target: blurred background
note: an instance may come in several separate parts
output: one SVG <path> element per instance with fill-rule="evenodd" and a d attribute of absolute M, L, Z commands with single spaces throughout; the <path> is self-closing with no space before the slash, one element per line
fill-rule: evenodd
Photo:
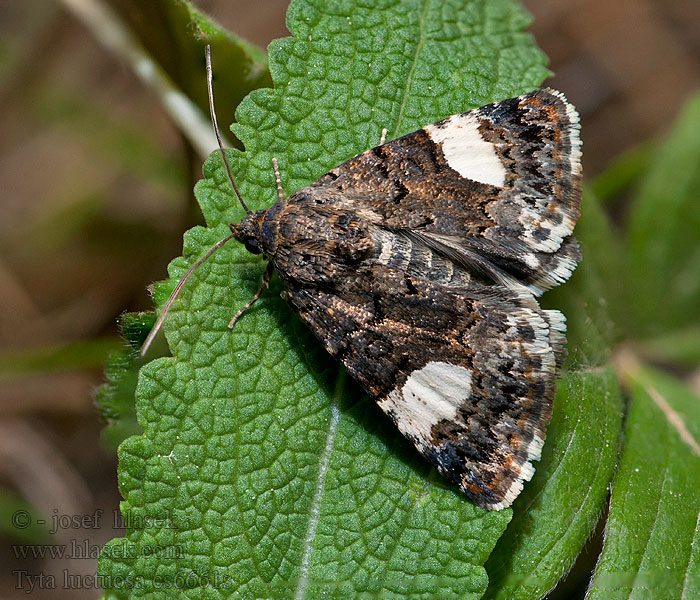
<path fill-rule="evenodd" d="M 95 598 L 99 593 L 92 582 L 99 545 L 123 533 L 119 519 L 115 452 L 100 436 L 104 425 L 94 404 L 95 391 L 105 379 L 101 366 L 108 354 L 120 347 L 117 319 L 120 313 L 151 309 L 147 285 L 166 276 L 167 262 L 181 253 L 183 231 L 201 221 L 191 190 L 201 172 L 202 156 L 188 144 L 164 111 L 157 96 L 140 82 L 123 58 L 113 55 L 75 16 L 81 1 L 0 0 L 0 188 L 3 197 L 0 224 L 0 485 L 0 514 L 11 515 L 32 505 L 34 522 L 43 512 L 50 527 L 54 516 L 89 516 L 88 522 L 59 525 L 56 541 L 79 540 L 85 559 L 18 555 L 12 544 L 31 541 L 33 528 L 4 520 L 0 532 L 0 598 L 23 598 L 33 583 L 36 597 Z M 665 132 L 688 96 L 700 88 L 700 3 L 694 0 L 523 0 L 536 19 L 531 30 L 557 76 L 545 83 L 563 91 L 582 113 L 585 176 L 599 174 L 612 159 L 624 152 L 638 153 Z M 195 3 L 228 29 L 265 49 L 271 39 L 287 35 L 284 19 L 286 0 L 259 0 L 252 11 L 247 0 L 199 0 Z M 73 580 L 72 590 L 62 585 L 65 571 L 87 577 Z M 38 573 L 54 574 L 57 589 L 48 589 L 51 580 L 30 579 Z M 223 107 L 222 128 L 233 119 L 231 107 Z M 624 209 L 615 218 L 625 220 Z"/>

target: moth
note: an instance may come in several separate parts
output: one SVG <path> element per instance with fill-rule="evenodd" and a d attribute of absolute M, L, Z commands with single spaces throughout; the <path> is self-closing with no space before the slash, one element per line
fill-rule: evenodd
<path fill-rule="evenodd" d="M 532 461 L 539 459 L 552 409 L 556 375 L 565 352 L 565 319 L 559 311 L 539 308 L 538 295 L 568 279 L 581 256 L 572 232 L 579 214 L 581 191 L 581 149 L 578 114 L 559 91 L 542 89 L 450 117 L 355 156 L 304 188 L 263 211 L 248 211 L 242 222 L 230 225 L 232 237 L 269 261 L 261 287 L 252 300 L 232 318 L 232 325 L 260 295 L 274 269 L 284 284 L 284 296 L 329 353 L 338 360 L 429 462 L 480 507 L 499 510 L 510 505 L 534 473 Z"/>

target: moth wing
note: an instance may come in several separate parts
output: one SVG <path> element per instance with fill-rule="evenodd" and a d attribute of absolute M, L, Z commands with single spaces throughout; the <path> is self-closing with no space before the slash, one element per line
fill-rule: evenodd
<path fill-rule="evenodd" d="M 468 281 L 468 273 L 442 274 L 451 281 L 445 285 L 411 275 L 407 271 L 367 260 L 339 287 L 292 286 L 287 289 L 290 302 L 329 352 L 340 361 L 414 445 L 445 477 L 451 480 L 478 505 L 494 510 L 509 506 L 534 472 L 531 461 L 538 460 L 551 414 L 555 375 L 556 347 L 563 338 L 563 317 L 556 311 L 541 311 L 530 295 L 529 302 L 510 290 Z"/>
<path fill-rule="evenodd" d="M 311 186 L 318 201 L 351 203 L 364 217 L 392 230 L 408 230 L 440 238 L 434 244 L 451 246 L 453 253 L 469 256 L 477 255 L 495 271 L 505 272 L 537 294 L 567 280 L 580 258 L 579 246 L 571 235 L 580 210 L 581 186 L 581 149 L 578 114 L 560 92 L 544 89 L 455 115 L 358 155 L 328 173 Z"/>

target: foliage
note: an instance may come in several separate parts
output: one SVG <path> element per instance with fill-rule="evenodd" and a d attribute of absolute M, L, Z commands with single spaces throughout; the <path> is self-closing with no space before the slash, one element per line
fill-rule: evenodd
<path fill-rule="evenodd" d="M 248 92 L 271 83 L 266 56 L 262 50 L 224 29 L 210 17 L 203 14 L 190 0 L 156 0 L 149 2 L 141 2 L 137 0 L 108 0 L 130 26 L 131 30 L 138 40 L 182 92 L 186 94 L 208 115 L 208 105 L 205 78 L 204 48 L 208 43 L 217 59 L 219 73 L 225 73 L 229 83 L 216 79 L 213 84 L 217 100 L 217 117 L 220 122 L 226 123 L 232 120 L 233 111 Z"/>
<path fill-rule="evenodd" d="M 126 346 L 110 355 L 105 366 L 106 383 L 99 388 L 96 394 L 96 401 L 106 425 L 103 431 L 103 440 L 107 446 L 115 449 L 127 437 L 141 433 L 136 417 L 134 402 L 138 371 L 143 364 L 154 357 L 164 356 L 168 353 L 161 342 L 149 354 L 148 360 L 140 357 L 140 349 L 155 321 L 155 313 L 123 314 L 120 321 L 123 336 L 126 341 Z"/>
<path fill-rule="evenodd" d="M 279 297 L 277 282 L 230 333 L 226 326 L 232 314 L 251 297 L 260 280 L 264 264 L 235 243 L 228 244 L 194 273 L 166 321 L 165 330 L 172 356 L 151 361 L 141 368 L 135 394 L 140 433 L 121 443 L 119 477 L 128 534 L 104 547 L 98 568 L 108 598 L 180 596 L 190 598 L 249 597 L 540 598 L 570 570 L 612 493 L 604 545 L 591 583 L 591 597 L 684 598 L 700 594 L 697 487 L 700 410 L 691 388 L 647 365 L 657 358 L 680 367 L 698 363 L 700 337 L 686 334 L 700 329 L 697 177 L 700 149 L 695 133 L 700 127 L 700 98 L 692 102 L 661 149 L 643 151 L 645 170 L 621 160 L 586 190 L 577 233 L 585 258 L 570 282 L 545 297 L 569 317 L 569 368 L 559 383 L 554 415 L 536 474 L 511 509 L 491 513 L 475 507 L 437 476 L 310 336 Z M 274 87 L 254 90 L 238 106 L 233 132 L 247 151 L 229 151 L 238 185 L 251 208 L 268 207 L 276 197 L 270 158 L 277 157 L 287 194 L 377 142 L 385 126 L 391 139 L 444 116 L 533 89 L 545 78 L 544 57 L 525 32 L 530 19 L 513 0 L 388 1 L 293 0 L 287 15 L 291 36 L 269 45 L 269 67 Z M 208 225 L 185 234 L 184 256 L 172 262 L 169 274 L 176 280 L 242 216 L 217 153 L 212 154 L 195 192 Z M 595 193 L 609 206 L 640 180 L 624 231 L 615 230 Z M 155 302 L 161 308 L 174 283 L 157 285 Z M 133 361 L 120 374 L 136 372 Z"/>

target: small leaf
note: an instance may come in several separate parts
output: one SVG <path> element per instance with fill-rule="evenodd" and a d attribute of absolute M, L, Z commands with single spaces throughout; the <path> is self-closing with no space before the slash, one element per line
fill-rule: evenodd
<path fill-rule="evenodd" d="M 254 45 L 228 32 L 186 0 L 159 0 L 148 2 L 133 0 L 110 0 L 114 7 L 129 24 L 133 32 L 150 55 L 165 71 L 182 92 L 197 103 L 205 115 L 209 113 L 204 62 L 205 45 L 210 44 L 218 73 L 226 73 L 226 77 L 215 77 L 213 84 L 219 122 L 226 123 L 231 121 L 233 112 L 245 95 L 251 91 L 271 84 L 265 53 Z"/>
<path fill-rule="evenodd" d="M 689 101 L 657 155 L 641 186 L 639 194 L 631 206 L 627 249 L 628 301 L 634 317 L 634 329 L 637 338 L 649 337 L 700 324 L 700 247 L 698 243 L 700 228 L 700 141 L 700 93 Z"/>
<path fill-rule="evenodd" d="M 631 399 L 625 432 L 625 444 L 614 481 L 603 551 L 595 571 L 588 598 L 605 600 L 648 598 L 688 599 L 700 597 L 700 464 L 700 399 L 683 384 L 671 377 L 642 365 L 628 364 L 623 367 L 631 387 Z"/>
<path fill-rule="evenodd" d="M 262 274 L 262 261 L 231 242 L 194 273 L 164 325 L 174 358 L 152 361 L 140 371 L 136 405 L 144 433 L 121 444 L 119 473 L 125 518 L 139 524 L 104 548 L 98 569 L 118 597 L 139 598 L 157 592 L 161 581 L 187 581 L 186 597 L 347 597 L 478 598 L 487 586 L 484 561 L 512 515 L 510 509 L 491 513 L 477 508 L 432 472 L 375 406 L 344 375 L 279 298 L 279 282 L 228 332 L 228 319 L 253 295 Z M 292 192 L 348 158 L 376 144 L 385 126 L 393 137 L 454 113 L 530 90 L 546 75 L 543 55 L 522 31 L 530 19 L 518 4 L 505 0 L 322 2 L 318 0 L 296 0 L 289 8 L 287 23 L 293 36 L 270 44 L 270 67 L 276 88 L 252 92 L 239 106 L 234 132 L 245 144 L 246 154 L 230 153 L 241 191 L 251 208 L 271 206 L 276 196 L 271 157 L 278 159 L 286 192 Z M 240 219 L 242 211 L 232 194 L 217 153 L 205 163 L 205 178 L 195 189 L 210 229 L 196 228 L 185 234 L 184 257 L 170 264 L 175 278 L 227 232 L 226 222 Z M 148 553 L 153 546 L 179 549 L 175 558 Z"/>
<path fill-rule="evenodd" d="M 102 433 L 103 442 L 109 447 L 115 449 L 125 438 L 142 432 L 137 422 L 135 403 L 135 394 L 138 370 L 147 361 L 140 357 L 139 350 L 155 321 L 155 313 L 130 314 L 126 313 L 120 319 L 120 324 L 127 347 L 111 354 L 105 365 L 105 374 L 106 382 L 96 392 L 96 402 L 106 426 Z M 168 354 L 162 344 L 155 344 L 149 355 L 148 360 Z"/>
<path fill-rule="evenodd" d="M 513 505 L 514 517 L 486 564 L 490 585 L 486 598 L 509 600 L 539 599 L 545 595 L 571 567 L 592 530 L 608 496 L 608 487 L 614 471 L 622 428 L 622 413 L 621 398 L 616 377 L 610 368 L 569 374 L 559 380 L 552 421 L 547 430 L 547 442 L 533 479 Z"/>

